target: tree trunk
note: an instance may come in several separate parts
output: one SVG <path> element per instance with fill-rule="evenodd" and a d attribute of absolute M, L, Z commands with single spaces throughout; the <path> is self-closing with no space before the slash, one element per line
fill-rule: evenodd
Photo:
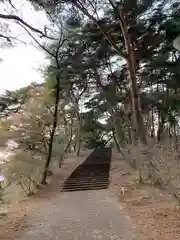
<path fill-rule="evenodd" d="M 81 140 L 81 123 L 82 125 L 81 121 L 81 117 L 79 113 L 79 107 L 77 102 L 76 110 L 77 112 L 76 113 L 78 121 L 77 133 L 76 140 L 76 155 L 79 156 L 80 154 Z"/>
<path fill-rule="evenodd" d="M 173 124 L 174 136 L 174 147 L 176 151 L 180 150 L 178 148 L 178 139 L 176 131 L 176 123 Z"/>
<path fill-rule="evenodd" d="M 58 110 L 59 98 L 60 98 L 59 94 L 60 88 L 59 77 L 56 78 L 57 82 L 56 93 L 55 103 L 55 107 L 53 117 L 53 123 L 52 130 L 50 135 L 50 139 L 48 149 L 48 153 L 46 162 L 42 178 L 41 183 L 42 184 L 46 184 L 47 172 L 48 174 L 49 167 L 51 160 L 53 145 L 54 135 L 56 130 L 57 124 L 57 118 Z"/>
<path fill-rule="evenodd" d="M 72 132 L 73 134 L 72 127 L 71 125 L 70 137 L 67 145 L 64 151 L 64 153 L 67 153 L 71 144 L 72 140 L 72 134 L 73 136 Z"/>
<path fill-rule="evenodd" d="M 64 155 L 67 153 L 71 145 L 73 133 L 72 128 L 72 127 L 71 125 L 70 137 L 67 145 L 65 149 L 64 148 L 64 152 L 63 155 L 60 155 L 59 168 L 61 168 L 63 160 Z"/>
<path fill-rule="evenodd" d="M 170 127 L 169 125 L 168 130 L 169 144 L 170 150 L 172 150 L 172 142 L 171 129 L 171 125 Z"/>
<path fill-rule="evenodd" d="M 113 108 L 109 108 L 109 112 L 111 115 L 112 122 L 113 124 L 116 137 L 116 139 L 118 143 L 119 146 L 125 146 L 125 141 L 123 140 L 125 140 L 123 131 L 121 123 L 119 118 L 118 113 L 117 111 L 112 109 Z"/>
<path fill-rule="evenodd" d="M 77 138 L 74 144 L 74 148 L 73 146 L 74 149 L 74 153 L 76 150 L 77 142 Z"/>
<path fill-rule="evenodd" d="M 125 140 L 123 131 L 120 123 L 116 121 L 114 125 L 116 134 L 118 141 L 121 146 L 125 146 Z"/>
<path fill-rule="evenodd" d="M 133 117 L 129 115 L 128 118 L 129 118 L 129 122 L 131 134 L 131 140 L 133 145 L 135 146 L 137 144 L 138 136 L 137 137 L 137 132 L 134 121 Z"/>
<path fill-rule="evenodd" d="M 77 150 L 76 155 L 79 156 L 80 156 L 80 152 L 81 144 L 81 138 L 79 138 L 77 146 Z"/>
<path fill-rule="evenodd" d="M 127 62 L 129 74 L 129 78 L 131 83 L 131 96 L 132 102 L 133 118 L 135 123 L 137 134 L 138 132 L 138 137 L 141 142 L 141 143 L 145 144 L 147 143 L 146 136 L 145 128 L 144 126 L 143 119 L 141 111 L 141 108 L 139 96 L 137 85 L 136 74 L 132 66 L 131 59 L 129 58 L 127 58 Z"/>
<path fill-rule="evenodd" d="M 116 134 L 114 129 L 113 127 L 112 132 L 114 141 L 118 152 L 122 152 L 120 150 L 120 147 L 116 137 Z"/>
<path fill-rule="evenodd" d="M 67 122 L 66 117 L 64 112 L 64 118 L 63 116 L 64 124 L 65 134 L 67 137 L 68 133 Z"/>
<path fill-rule="evenodd" d="M 136 70 L 136 62 L 135 55 L 132 42 L 130 36 L 128 32 L 128 26 L 123 12 L 121 10 L 120 12 L 120 16 L 121 20 L 120 21 L 120 25 L 124 39 L 125 47 L 127 55 L 125 59 L 126 60 L 129 76 L 131 95 L 132 108 L 134 121 L 140 142 L 144 144 L 147 144 L 146 133 L 143 120 L 141 109 L 141 104 L 140 100 L 139 91 L 137 83 Z"/>
<path fill-rule="evenodd" d="M 155 136 L 154 120 L 154 111 L 152 107 L 151 114 L 151 131 L 150 135 L 153 140 Z"/>
<path fill-rule="evenodd" d="M 129 78 L 131 85 L 131 92 L 132 104 L 133 116 L 135 120 L 136 127 L 139 139 L 143 144 L 147 144 L 146 134 L 142 116 L 141 111 L 141 106 L 137 84 L 136 73 L 136 61 L 133 48 L 133 45 L 130 38 L 130 33 L 129 35 L 128 30 L 129 24 L 126 23 L 125 14 L 117 9 L 117 12 L 119 16 L 120 20 L 120 25 L 122 33 L 124 38 L 126 53 L 127 53 L 126 60 L 129 74 Z M 88 12 L 79 2 L 80 1 L 73 1 L 74 5 L 90 19 L 97 25 L 104 36 L 116 51 L 122 56 L 122 53 L 120 49 L 112 39 L 109 34 L 110 33 L 106 32 L 98 22 L 95 17 Z"/>
<path fill-rule="evenodd" d="M 132 140 L 131 131 L 131 126 L 129 121 L 128 124 L 127 128 L 128 140 L 128 144 L 132 144 Z"/>
<path fill-rule="evenodd" d="M 79 156 L 80 154 L 81 140 L 81 127 L 79 122 L 79 124 L 77 134 L 76 150 L 76 155 Z"/>
<path fill-rule="evenodd" d="M 157 142 L 160 142 L 162 133 L 163 131 L 165 119 L 164 114 L 161 110 L 159 110 L 158 115 L 158 123 L 157 138 Z"/>

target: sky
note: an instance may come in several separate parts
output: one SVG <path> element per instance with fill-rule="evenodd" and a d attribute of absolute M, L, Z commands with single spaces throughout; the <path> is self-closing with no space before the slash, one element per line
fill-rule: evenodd
<path fill-rule="evenodd" d="M 37 82 L 39 83 L 43 81 L 42 75 L 38 69 L 47 63 L 44 52 L 38 49 L 32 44 L 32 40 L 29 35 L 25 33 L 23 29 L 15 23 L 9 21 L 11 31 L 11 35 L 16 36 L 20 36 L 19 38 L 28 44 L 24 44 L 19 42 L 13 47 L 4 48 L 0 48 L 0 59 L 3 59 L 0 63 L 0 74 L 1 78 L 0 83 L 0 94 L 5 90 L 14 90 L 28 85 L 32 82 Z M 25 0 L 14 0 L 13 3 L 18 10 L 19 11 L 14 14 L 18 15 L 33 26 L 42 30 L 43 32 L 44 25 L 48 25 L 48 20 L 46 17 L 45 13 L 41 12 L 36 12 L 31 5 L 26 3 Z M 0 12 L 7 13 L 12 13 L 9 11 L 7 12 L 7 6 L 4 10 L 3 6 L 0 6 Z"/>

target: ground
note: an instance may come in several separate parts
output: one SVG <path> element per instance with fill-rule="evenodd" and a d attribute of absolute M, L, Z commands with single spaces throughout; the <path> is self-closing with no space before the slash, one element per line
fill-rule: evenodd
<path fill-rule="evenodd" d="M 37 214 L 28 216 L 28 221 L 31 225 L 31 228 L 23 235 L 22 240 L 32 240 L 36 239 L 49 240 L 59 239 L 64 240 L 90 240 L 94 239 L 99 240 L 101 239 L 106 240 L 145 240 L 145 238 L 133 228 L 133 225 L 127 215 L 121 210 L 120 212 L 119 206 L 113 198 L 110 198 L 107 190 L 94 190 L 92 191 L 66 192 L 61 195 L 54 198 L 49 201 L 44 201 L 36 213 Z"/>
<path fill-rule="evenodd" d="M 136 227 L 146 234 L 147 236 L 151 236 L 153 240 L 176 240 L 180 239 L 180 212 L 179 207 L 177 203 L 173 197 L 166 191 L 153 186 L 148 184 L 139 184 L 137 179 L 137 175 L 136 171 L 131 168 L 125 161 L 122 161 L 120 155 L 116 153 L 114 153 L 111 169 L 111 177 L 112 175 L 110 190 L 117 198 L 121 207 L 128 212 L 129 215 L 133 220 L 136 225 Z M 124 194 L 123 195 L 122 186 L 124 190 Z"/>
<path fill-rule="evenodd" d="M 32 234 L 42 234 L 44 227 L 48 229 L 49 223 L 53 223 L 54 227 L 60 231 L 58 227 L 64 216 L 63 225 L 70 224 L 72 234 L 79 221 L 74 221 L 68 220 L 68 214 L 72 215 L 73 208 L 75 214 L 79 205 L 79 217 L 83 218 L 85 222 L 83 231 L 89 233 L 94 229 L 92 222 L 86 219 L 86 209 L 88 209 L 90 218 L 99 212 L 103 213 L 103 219 L 99 220 L 97 216 L 95 225 L 104 231 L 104 227 L 108 228 L 106 218 L 112 219 L 113 225 L 113 232 L 121 232 L 123 240 L 140 239 L 139 232 L 143 232 L 146 237 L 143 239 L 166 240 L 172 240 L 180 239 L 180 211 L 177 209 L 175 200 L 166 192 L 149 185 L 141 185 L 137 183 L 136 172 L 120 158 L 122 157 L 114 151 L 113 153 L 110 176 L 111 176 L 111 183 L 109 189 L 104 191 L 91 191 L 90 198 L 87 198 L 86 192 L 82 192 L 70 199 L 67 198 L 67 195 L 60 192 L 63 182 L 70 174 L 85 158 L 89 153 L 82 153 L 80 158 L 71 157 L 67 159 L 66 163 L 53 178 L 50 184 L 40 191 L 39 195 L 30 198 L 12 207 L 9 213 L 5 216 L 1 216 L 0 221 L 0 240 L 19 240 L 40 239 L 45 240 L 39 235 L 32 239 Z M 98 230 L 94 232 L 94 239 L 105 239 L 101 232 Z M 118 239 L 112 236 L 106 239 Z M 38 228 L 40 230 L 35 233 L 34 230 Z M 62 206 L 62 201 L 67 203 Z M 111 206 L 109 211 L 107 205 Z M 54 229 L 53 233 L 57 232 Z M 79 234 L 79 239 L 81 239 Z"/>

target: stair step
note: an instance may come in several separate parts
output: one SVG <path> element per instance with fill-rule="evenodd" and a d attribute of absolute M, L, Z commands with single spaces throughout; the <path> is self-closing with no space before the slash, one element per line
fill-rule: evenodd
<path fill-rule="evenodd" d="M 88 166 L 95 165 L 101 165 L 102 164 L 107 165 L 111 164 L 107 161 L 99 161 L 99 160 L 96 162 L 91 163 L 93 162 L 86 162 L 82 164 L 85 166 L 90 165 Z"/>
<path fill-rule="evenodd" d="M 98 185 L 92 184 L 79 184 L 75 185 L 77 184 L 72 184 L 64 185 L 63 189 L 64 188 L 71 188 L 86 187 L 98 187 L 109 186 L 109 183 L 105 183 L 101 184 L 96 184 Z"/>
<path fill-rule="evenodd" d="M 98 172 L 92 172 L 88 171 L 88 173 L 86 170 L 86 173 L 83 169 L 82 171 L 84 172 L 78 171 L 77 171 L 71 175 L 72 177 L 75 176 L 95 176 L 99 177 L 98 176 L 105 177 L 110 174 L 109 173 L 108 171 Z"/>
<path fill-rule="evenodd" d="M 105 183 L 109 183 L 110 181 L 108 179 L 99 181 L 90 181 L 85 179 L 81 181 L 75 181 L 77 180 L 71 181 L 68 180 L 63 183 L 65 184 L 73 184 L 71 183 L 80 184 L 86 184 L 84 183 L 91 184 L 96 184 Z"/>
<path fill-rule="evenodd" d="M 73 191 L 96 190 L 104 189 L 108 188 L 109 184 L 109 172 L 110 164 L 111 152 L 110 148 L 106 148 L 108 149 L 95 149 L 84 162 L 84 163 L 77 168 L 69 177 L 65 182 L 62 191 L 70 192 Z"/>
<path fill-rule="evenodd" d="M 110 184 L 108 183 L 102 183 L 100 184 L 70 184 L 64 185 L 63 189 L 64 188 L 67 188 L 72 187 L 72 188 L 76 187 L 74 188 L 79 187 L 85 187 L 85 186 L 89 187 L 93 187 L 100 186 L 98 187 L 103 186 L 107 186 Z"/>
<path fill-rule="evenodd" d="M 63 188 L 62 191 L 67 192 L 74 191 L 89 190 L 96 190 L 107 189 L 108 188 L 108 184 L 107 186 L 86 186 L 71 188 Z"/>
<path fill-rule="evenodd" d="M 91 186 L 98 186 L 105 185 L 109 185 L 109 182 L 94 183 L 89 183 L 85 182 L 84 184 L 84 182 L 80 183 L 74 183 L 76 182 L 72 183 L 66 183 L 64 186 L 64 187 L 69 186 L 73 186 L 71 187 L 76 186 L 74 187 L 79 186 L 86 186 L 84 185 Z"/>
<path fill-rule="evenodd" d="M 89 178 L 83 177 L 85 178 L 71 178 L 66 180 L 65 182 L 76 182 L 74 181 L 81 182 L 85 182 L 83 181 L 90 182 L 97 182 L 97 183 L 101 181 L 108 181 L 109 179 L 109 177 L 105 178 Z"/>
<path fill-rule="evenodd" d="M 81 181 L 68 181 L 64 182 L 64 185 L 69 184 L 96 184 L 107 183 L 111 182 L 109 180 L 101 181 L 89 181 L 83 180 Z"/>
<path fill-rule="evenodd" d="M 97 174 L 100 173 L 98 174 L 108 173 L 109 172 L 109 168 L 101 169 L 96 169 L 98 168 L 94 169 L 85 169 L 83 168 L 79 169 L 80 168 L 76 169 L 76 173 L 81 173 L 82 170 L 84 175 L 84 173 L 92 173 Z"/>
<path fill-rule="evenodd" d="M 79 180 L 80 178 L 80 180 L 85 178 L 88 179 L 107 179 L 110 177 L 108 175 L 102 176 L 89 176 L 87 175 L 82 177 L 80 176 L 76 177 L 72 176 L 68 179 L 75 179 Z"/>
<path fill-rule="evenodd" d="M 100 180 L 105 180 L 109 179 L 109 175 L 105 176 L 91 176 L 85 175 L 87 176 L 71 176 L 67 179 L 72 180 L 76 180 L 74 179 L 79 180 L 85 180 L 83 179 L 88 180 L 94 180 L 92 181 L 97 180 L 97 181 Z"/>

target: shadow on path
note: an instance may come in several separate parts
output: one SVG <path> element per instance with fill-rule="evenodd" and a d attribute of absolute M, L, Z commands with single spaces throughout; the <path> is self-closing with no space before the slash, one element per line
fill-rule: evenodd
<path fill-rule="evenodd" d="M 65 192 L 72 191 L 93 190 L 104 189 L 108 188 L 109 184 L 109 172 L 110 168 L 111 152 L 111 148 L 107 148 L 99 149 L 97 148 L 92 152 L 82 164 L 75 169 L 75 170 L 64 183 L 63 191 Z"/>

